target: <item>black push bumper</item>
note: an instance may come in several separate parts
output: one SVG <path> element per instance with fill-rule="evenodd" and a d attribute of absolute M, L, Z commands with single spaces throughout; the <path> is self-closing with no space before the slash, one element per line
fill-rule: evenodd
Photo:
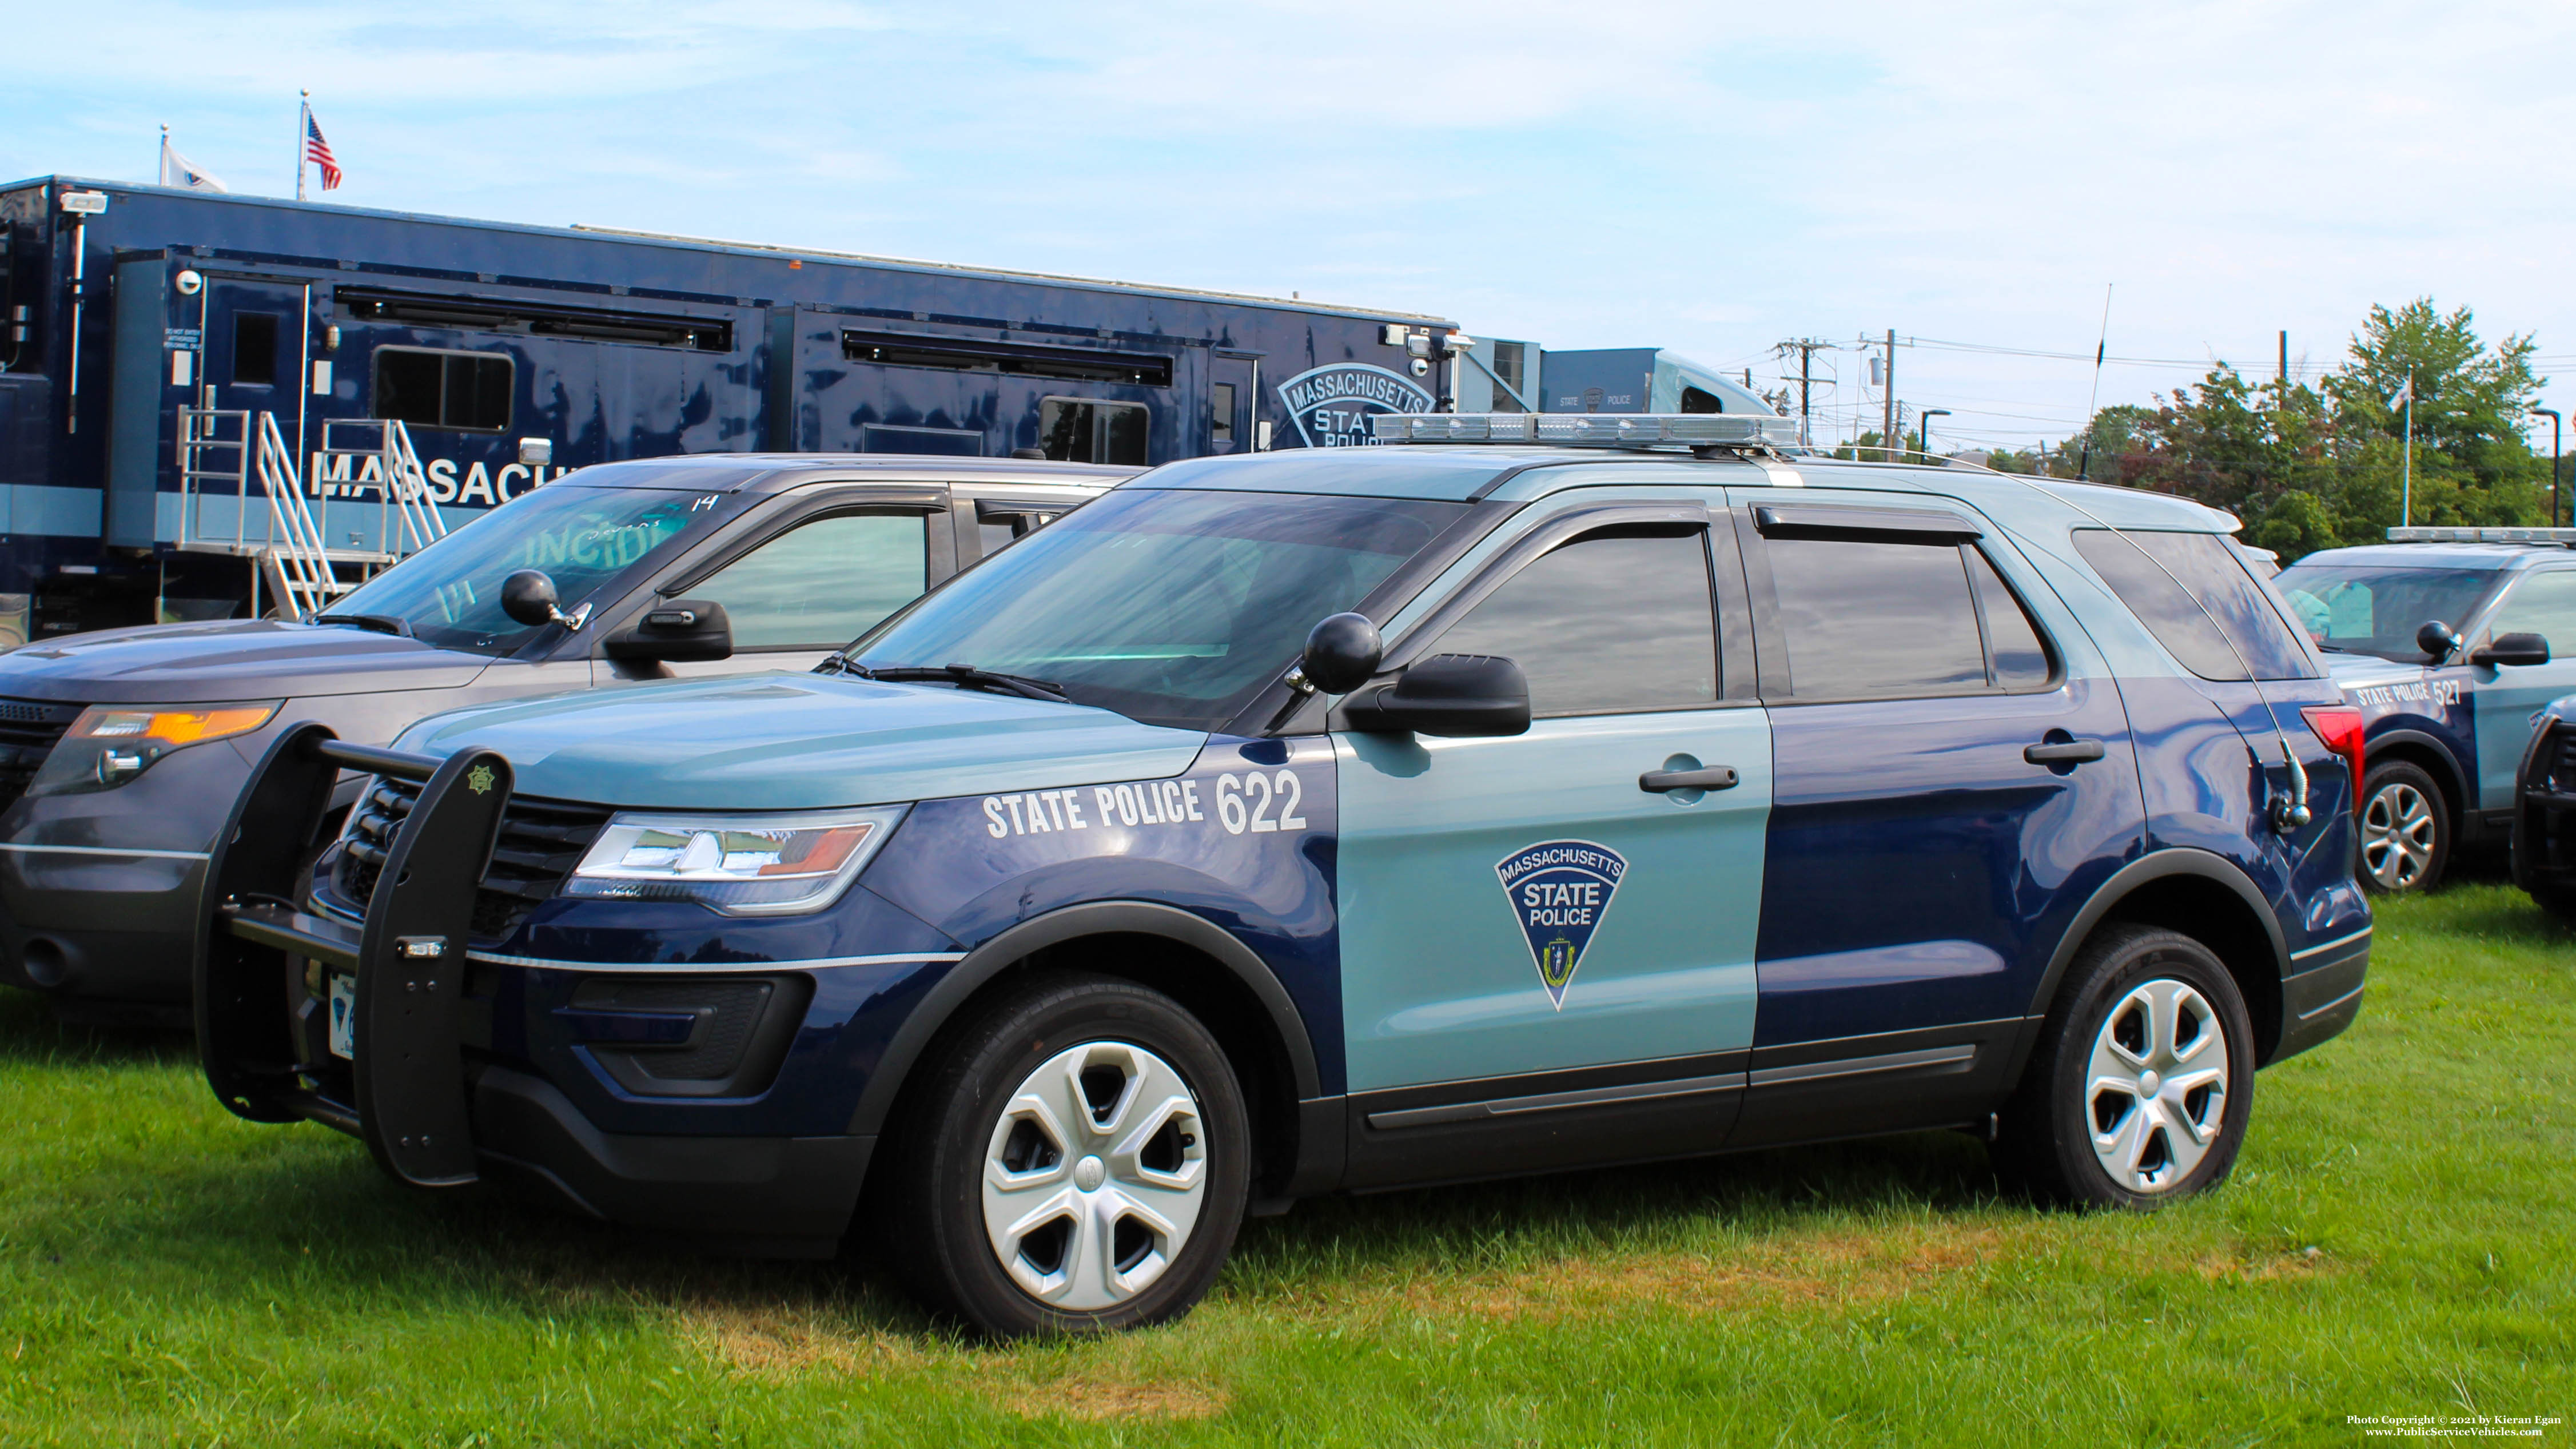
<path fill-rule="evenodd" d="M 2576 898 L 2576 730 L 2554 719 L 2534 731 L 2518 770 L 2511 836 L 2511 869 L 2516 884 L 2536 897 Z"/>
<path fill-rule="evenodd" d="M 849 1221 L 874 1139 L 857 1137 L 646 1136 L 602 1133 L 555 1086 L 534 1074 L 468 1058 L 463 1043 L 471 914 L 512 787 L 511 767 L 499 753 L 469 749 L 443 761 L 341 742 L 317 724 L 280 736 L 255 772 L 212 852 L 195 954 L 196 1013 L 201 1055 L 210 1085 L 233 1113 L 257 1122 L 317 1121 L 360 1137 L 386 1172 L 417 1187 L 470 1185 L 488 1174 L 535 1185 L 586 1215 L 693 1237 L 704 1244 L 790 1257 L 830 1253 Z M 420 783 L 420 794 L 387 846 L 362 926 L 298 909 L 306 850 L 343 767 Z M 305 987 L 309 962 L 316 975 L 354 978 L 350 1056 L 329 1054 L 323 999 Z"/>

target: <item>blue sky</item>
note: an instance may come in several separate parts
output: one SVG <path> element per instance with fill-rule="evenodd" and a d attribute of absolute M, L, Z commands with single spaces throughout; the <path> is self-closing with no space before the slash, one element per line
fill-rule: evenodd
<path fill-rule="evenodd" d="M 127 0 L 113 8 L 9 6 L 12 84 L 0 93 L 0 174 L 150 179 L 161 123 L 184 153 L 238 191 L 292 194 L 296 89 L 306 86 L 349 179 L 333 201 L 547 224 L 582 223 L 1357 302 L 1445 314 L 1474 332 L 1566 347 L 1662 345 L 1776 385 L 1781 339 L 1899 332 L 1897 394 L 1913 407 L 1948 407 L 1935 439 L 2020 446 L 2080 425 L 2107 282 L 2112 356 L 2100 400 L 2143 402 L 2223 358 L 2269 372 L 2283 327 L 2296 364 L 2331 366 L 2368 305 L 2422 295 L 2475 308 L 2485 334 L 2535 333 L 2548 369 L 2576 374 L 2567 156 L 2576 148 L 2576 6 L 2370 3 L 1839 5 L 1419 3 L 887 6 L 830 3 L 180 4 Z M 1820 355 L 1825 437 L 1878 407 L 1856 351 Z M 2086 362 L 1958 350 L 1951 342 L 2084 355 Z"/>

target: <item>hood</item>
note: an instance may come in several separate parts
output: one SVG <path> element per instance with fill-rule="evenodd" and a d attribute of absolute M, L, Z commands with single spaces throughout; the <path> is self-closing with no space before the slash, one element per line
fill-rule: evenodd
<path fill-rule="evenodd" d="M 2348 689 L 2414 682 L 2424 678 L 2428 670 L 2422 664 L 2391 661 L 2374 655 L 2329 653 L 2324 656 L 2330 678 L 2341 688 Z"/>
<path fill-rule="evenodd" d="M 348 626 L 317 626 L 270 620 L 227 620 L 98 631 L 42 641 L 0 654 L 0 696 L 88 703 L 194 703 L 459 687 L 492 664 L 491 658 Z"/>
<path fill-rule="evenodd" d="M 1102 709 L 936 686 L 887 684 L 846 677 L 775 673 L 605 690 L 457 710 L 413 725 L 395 747 L 442 758 L 468 745 L 496 750 L 511 762 L 519 794 L 633 808 L 743 811 L 853 806 L 1165 777 L 1187 769 L 1207 737 L 1201 732 L 1146 725 Z"/>

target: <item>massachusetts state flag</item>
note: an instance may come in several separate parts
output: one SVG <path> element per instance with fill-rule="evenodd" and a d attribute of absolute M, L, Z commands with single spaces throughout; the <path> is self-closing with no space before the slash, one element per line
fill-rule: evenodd
<path fill-rule="evenodd" d="M 327 191 L 341 185 L 343 173 L 318 126 L 318 122 L 307 107 L 305 116 L 306 132 L 304 158 L 317 166 L 322 190 Z"/>
<path fill-rule="evenodd" d="M 172 147 L 165 132 L 162 138 L 159 183 L 163 186 L 224 193 L 227 189 L 218 178 L 196 166 Z"/>

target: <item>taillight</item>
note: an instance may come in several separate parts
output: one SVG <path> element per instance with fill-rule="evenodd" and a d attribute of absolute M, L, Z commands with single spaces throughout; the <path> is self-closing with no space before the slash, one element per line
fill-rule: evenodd
<path fill-rule="evenodd" d="M 2303 707 L 2301 711 L 2304 720 L 2328 750 L 2346 762 L 2351 778 L 2354 812 L 2357 818 L 2362 808 L 2363 763 L 2365 751 L 2365 726 L 2362 712 L 2352 705 Z"/>

